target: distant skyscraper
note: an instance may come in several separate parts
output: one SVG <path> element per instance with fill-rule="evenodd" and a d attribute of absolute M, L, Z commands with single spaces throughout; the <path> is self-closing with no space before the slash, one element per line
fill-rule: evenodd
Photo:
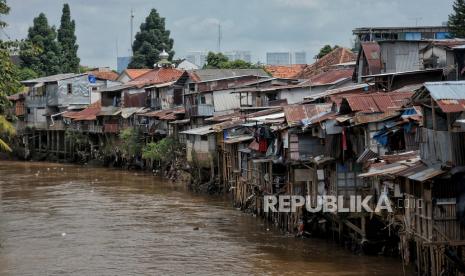
<path fill-rule="evenodd" d="M 117 72 L 120 73 L 124 71 L 128 66 L 131 60 L 131 59 L 130 55 L 129 57 L 117 57 Z"/>
<path fill-rule="evenodd" d="M 267 52 L 266 55 L 266 63 L 269 65 L 281 65 L 300 64 L 305 64 L 307 63 L 306 58 L 306 53 L 302 51 L 303 52 Z"/>
<path fill-rule="evenodd" d="M 240 60 L 242 60 L 250 63 L 252 62 L 251 53 L 250 51 L 234 50 L 236 51 L 230 51 L 222 53 L 231 61 Z"/>
<path fill-rule="evenodd" d="M 294 52 L 293 55 L 293 64 L 307 64 L 306 52 L 302 51 L 303 52 Z"/>
<path fill-rule="evenodd" d="M 185 59 L 190 62 L 196 65 L 200 68 L 201 68 L 205 65 L 207 56 L 208 53 L 205 51 L 191 51 L 186 55 Z"/>

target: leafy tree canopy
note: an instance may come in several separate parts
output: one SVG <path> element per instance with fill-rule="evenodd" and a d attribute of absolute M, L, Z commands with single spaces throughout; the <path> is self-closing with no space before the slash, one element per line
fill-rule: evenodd
<path fill-rule="evenodd" d="M 74 72 L 75 73 L 79 72 L 79 66 L 80 60 L 77 55 L 78 45 L 76 44 L 75 25 L 75 21 L 71 19 L 70 8 L 68 4 L 64 4 L 62 11 L 62 14 L 60 27 L 58 30 L 58 41 L 62 48 L 63 59 L 61 72 L 66 73 Z"/>
<path fill-rule="evenodd" d="M 169 60 L 172 60 L 175 53 L 173 49 L 174 40 L 170 38 L 170 31 L 165 29 L 165 18 L 161 17 L 155 9 L 152 9 L 149 15 L 141 25 L 140 30 L 136 35 L 132 46 L 133 52 L 133 58 L 127 68 L 153 68 L 153 65 L 159 61 L 159 55 L 164 49 L 169 55 Z"/>
<path fill-rule="evenodd" d="M 330 46 L 332 45 L 326 45 L 320 49 L 320 51 L 316 57 L 318 59 L 319 59 L 330 53 L 332 51 L 337 48 L 339 48 L 338 44 L 333 47 Z"/>
<path fill-rule="evenodd" d="M 62 60 L 61 55 L 61 49 L 60 45 L 56 39 L 57 35 L 54 27 L 50 27 L 45 14 L 40 13 L 38 17 L 34 18 L 33 22 L 33 26 L 29 28 L 28 35 L 26 41 L 27 43 L 21 46 L 20 55 L 23 62 L 23 66 L 31 69 L 36 72 L 41 76 L 52 75 L 57 74 L 62 72 L 61 67 Z M 39 53 L 31 51 L 31 47 L 40 49 Z"/>
<path fill-rule="evenodd" d="M 465 38 L 465 1 L 463 0 L 456 0 L 453 5 L 453 12 L 449 16 L 448 22 L 448 26 L 450 30 L 451 35 L 454 37 L 461 38 Z"/>
<path fill-rule="evenodd" d="M 242 60 L 239 60 L 229 61 L 228 57 L 227 57 L 222 53 L 217 53 L 209 52 L 207 56 L 207 60 L 205 65 L 204 68 L 209 69 L 257 69 L 261 68 L 261 67 Z"/>

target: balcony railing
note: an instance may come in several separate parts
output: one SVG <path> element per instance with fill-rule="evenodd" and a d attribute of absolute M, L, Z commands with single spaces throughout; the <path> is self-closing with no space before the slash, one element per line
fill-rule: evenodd
<path fill-rule="evenodd" d="M 214 110 L 214 106 L 210 104 L 200 104 L 196 105 L 188 106 L 186 112 L 188 116 L 194 117 L 198 116 L 199 117 L 206 117 L 213 116 Z"/>

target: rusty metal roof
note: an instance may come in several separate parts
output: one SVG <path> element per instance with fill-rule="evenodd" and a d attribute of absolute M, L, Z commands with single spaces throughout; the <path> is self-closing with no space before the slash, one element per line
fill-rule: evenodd
<path fill-rule="evenodd" d="M 365 57 L 368 64 L 369 72 L 369 74 L 379 74 L 381 71 L 382 66 L 381 55 L 381 50 L 379 44 L 376 42 L 362 42 L 361 45 L 362 51 Z"/>
<path fill-rule="evenodd" d="M 288 66 L 282 65 L 269 65 L 265 66 L 265 70 L 270 73 L 273 77 L 278 78 L 293 78 L 297 75 L 302 72 L 306 65 L 297 64 L 295 65 L 286 65 Z"/>
<path fill-rule="evenodd" d="M 353 112 L 371 113 L 384 112 L 395 110 L 397 110 L 407 103 L 413 94 L 412 92 L 398 92 L 394 93 L 376 93 L 361 95 L 353 95 L 344 97 Z"/>
<path fill-rule="evenodd" d="M 287 106 L 284 107 L 284 112 L 287 122 L 289 126 L 300 125 L 302 124 L 302 120 L 306 120 L 310 121 L 312 119 L 316 119 L 321 116 L 328 114 L 331 110 L 332 104 L 328 103 L 329 104 L 302 104 Z"/>
<path fill-rule="evenodd" d="M 76 112 L 67 112 L 63 114 L 63 117 L 71 119 L 77 121 L 89 121 L 96 120 L 97 116 L 101 111 L 101 102 L 97 101 L 86 108 L 80 111 Z"/>
<path fill-rule="evenodd" d="M 303 85 L 308 84 L 312 86 L 330 85 L 338 83 L 344 80 L 351 79 L 353 74 L 353 68 L 343 68 L 341 69 L 331 69 L 331 70 L 320 73 L 310 78 L 309 80 L 302 83 L 299 85 Z"/>

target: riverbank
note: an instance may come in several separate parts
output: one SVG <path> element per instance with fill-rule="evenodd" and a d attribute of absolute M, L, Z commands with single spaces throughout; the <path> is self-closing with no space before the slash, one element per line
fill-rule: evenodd
<path fill-rule="evenodd" d="M 193 274 L 214 275 L 228 273 L 237 275 L 266 274 L 270 272 L 277 275 L 314 273 L 320 275 L 402 275 L 401 262 L 392 258 L 355 255 L 331 242 L 318 239 L 297 239 L 277 231 L 262 219 L 240 212 L 231 207 L 231 202 L 221 197 L 191 193 L 185 186 L 140 172 L 43 162 L 14 162 L 0 161 L 0 203 L 2 211 L 0 215 L 0 275 L 50 274 L 111 275 L 153 274 Z"/>

